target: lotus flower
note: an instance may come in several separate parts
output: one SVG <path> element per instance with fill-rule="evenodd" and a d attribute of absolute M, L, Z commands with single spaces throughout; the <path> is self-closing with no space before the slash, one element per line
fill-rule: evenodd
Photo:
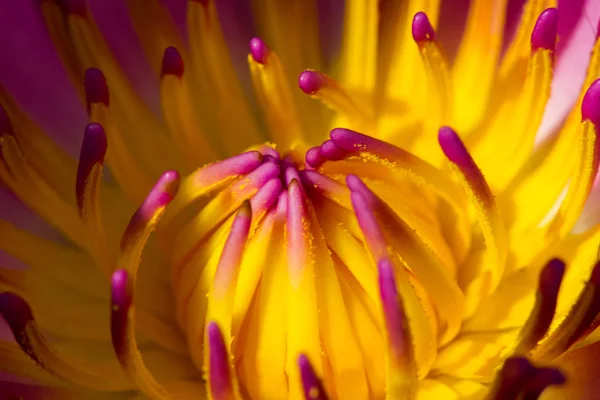
<path fill-rule="evenodd" d="M 48 399 L 589 399 L 598 398 L 600 279 L 598 218 L 584 211 L 598 169 L 600 104 L 600 42 L 587 39 L 595 34 L 587 6 L 574 1 L 530 0 L 521 5 L 506 1 L 259 1 L 193 0 L 172 4 L 155 0 L 99 1 L 64 0 L 8 1 L 1 6 L 3 60 L 0 69 L 0 179 L 4 188 L 0 226 L 0 312 L 8 329 L 0 342 L 1 398 Z"/>

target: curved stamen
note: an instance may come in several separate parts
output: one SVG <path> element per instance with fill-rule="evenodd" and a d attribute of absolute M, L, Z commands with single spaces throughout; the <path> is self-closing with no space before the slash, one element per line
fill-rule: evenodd
<path fill-rule="evenodd" d="M 101 125 L 93 123 L 86 127 L 82 144 L 77 172 L 76 185 L 76 197 L 81 219 L 86 228 L 92 250 L 102 269 L 109 275 L 112 271 L 112 255 L 108 249 L 99 202 L 99 193 L 105 156 L 107 148 L 107 141 L 105 133 Z"/>
<path fill-rule="evenodd" d="M 388 396 L 395 398 L 412 398 L 416 396 L 418 388 L 417 369 L 415 358 L 413 340 L 401 296 L 399 296 L 394 275 L 392 262 L 385 259 L 378 262 L 379 284 L 381 300 L 386 326 L 387 337 L 390 353 L 388 357 L 388 379 L 387 386 Z"/>
<path fill-rule="evenodd" d="M 142 168 L 138 160 L 124 140 L 124 136 L 119 124 L 112 112 L 109 112 L 110 102 L 110 95 L 104 74 L 99 68 L 88 68 L 85 73 L 84 85 L 89 119 L 91 122 L 100 124 L 105 130 L 110 151 L 109 162 L 115 177 L 126 194 L 133 201 L 138 202 L 142 200 L 153 183 L 147 171 Z M 130 184 L 135 181 L 135 185 Z"/>
<path fill-rule="evenodd" d="M 253 84 L 262 110 L 268 125 L 270 137 L 277 143 L 285 148 L 292 148 L 304 138 L 303 125 L 298 115 L 297 105 L 294 101 L 291 89 L 288 85 L 282 65 L 276 53 L 270 50 L 260 38 L 253 38 L 250 42 L 250 52 L 248 59 Z"/>
<path fill-rule="evenodd" d="M 566 351 L 586 333 L 589 327 L 596 319 L 600 313 L 600 261 L 594 267 L 590 278 L 573 307 L 567 316 L 561 323 L 545 340 L 532 350 L 531 355 L 534 359 L 538 360 L 551 361 Z"/>
<path fill-rule="evenodd" d="M 516 399 L 524 383 L 529 379 L 535 375 L 536 371 L 535 367 L 524 357 L 513 357 L 506 360 L 501 370 L 497 375 L 494 384 L 487 397 L 486 400 L 501 400 Z"/>
<path fill-rule="evenodd" d="M 534 347 L 541 340 L 548 330 L 554 317 L 557 301 L 558 294 L 564 273 L 565 269 L 565 264 L 561 260 L 553 259 L 547 263 L 546 267 L 542 271 L 540 275 L 536 301 L 535 305 L 525 325 L 520 332 L 520 341 L 515 350 L 515 354 L 525 354 Z"/>
<path fill-rule="evenodd" d="M 301 354 L 298 358 L 298 367 L 300 371 L 300 375 L 304 392 L 304 396 L 305 400 L 328 400 L 328 397 L 320 380 L 314 370 L 308 358 L 305 354 Z"/>
<path fill-rule="evenodd" d="M 287 218 L 286 251 L 289 287 L 288 292 L 287 349 L 287 363 L 286 367 L 288 372 L 290 392 L 302 393 L 301 380 L 296 363 L 296 357 L 303 352 L 315 363 L 313 366 L 319 376 L 324 371 L 321 362 L 321 352 L 314 270 L 315 266 L 314 239 L 310 229 L 305 194 L 299 182 L 293 179 L 289 184 L 288 191 Z"/>
<path fill-rule="evenodd" d="M 414 343 L 414 350 L 420 373 L 424 375 L 435 358 L 437 343 L 434 333 L 434 325 L 418 297 L 412 284 L 410 283 L 403 264 L 399 261 L 395 268 L 398 289 L 406 309 L 407 317 L 411 324 L 414 333 L 419 335 L 420 340 Z M 351 197 L 353 209 L 360 226 L 366 246 L 377 266 L 382 262 L 394 262 L 397 256 L 389 253 L 389 248 L 386 238 L 378 220 L 374 207 L 378 200 L 371 192 L 352 190 Z M 388 375 L 388 386 L 402 378 L 396 376 L 393 368 Z M 402 367 L 396 371 L 403 371 L 410 366 L 404 364 L 408 360 L 396 360 Z M 391 343 L 388 342 L 389 352 L 394 355 L 395 350 L 391 348 Z M 390 336 L 396 333 L 388 332 Z M 349 184 L 350 189 L 355 185 Z"/>
<path fill-rule="evenodd" d="M 188 165 L 193 166 L 218 159 L 217 153 L 209 141 L 198 120 L 189 80 L 185 74 L 183 59 L 178 50 L 173 47 L 169 47 L 164 51 L 161 78 L 161 104 L 166 123 L 179 149 L 185 157 Z"/>
<path fill-rule="evenodd" d="M 42 333 L 33 316 L 31 309 L 25 300 L 13 293 L 1 293 L 0 298 L 0 314 L 7 323 L 19 347 L 41 368 L 64 381 L 93 390 L 102 391 L 121 391 L 131 389 L 131 383 L 120 374 L 114 374 L 115 364 L 93 365 L 60 353 L 50 344 Z"/>
<path fill-rule="evenodd" d="M 537 20 L 531 35 L 531 43 L 532 51 L 539 49 L 544 49 L 554 51 L 556 42 L 556 37 L 558 25 L 558 10 L 555 8 L 549 8 L 541 13 Z"/>
<path fill-rule="evenodd" d="M 111 281 L 112 306 L 111 321 L 111 334 L 113 347 L 124 372 L 139 390 L 150 397 L 156 399 L 165 400 L 169 398 L 166 389 L 159 384 L 145 365 L 139 351 L 135 334 L 134 310 L 133 303 L 136 279 L 124 269 L 118 269 L 113 273 Z"/>
<path fill-rule="evenodd" d="M 179 194 L 170 206 L 170 210 L 164 220 L 168 221 L 174 216 L 178 214 L 186 207 L 199 198 L 219 189 L 234 180 L 252 172 L 263 164 L 263 155 L 258 151 L 252 150 L 229 158 L 209 164 L 198 169 L 184 178 L 180 186 Z"/>
<path fill-rule="evenodd" d="M 151 233 L 155 228 L 165 210 L 177 192 L 179 185 L 179 174 L 174 171 L 167 171 L 158 181 L 145 200 L 132 217 L 122 237 L 118 262 L 122 268 L 114 272 L 112 276 L 112 297 L 113 305 L 111 321 L 111 330 L 113 345 L 118 358 L 125 373 L 142 392 L 153 398 L 165 399 L 169 396 L 166 391 L 154 378 L 145 366 L 139 351 L 135 334 L 135 328 L 136 324 L 133 303 L 138 269 L 141 259 L 142 252 Z M 162 332 L 152 332 L 148 325 L 143 325 L 144 330 L 150 337 L 160 336 Z M 163 341 L 158 337 L 159 343 Z"/>
<path fill-rule="evenodd" d="M 438 136 L 439 143 L 445 155 L 451 163 L 452 169 L 461 182 L 473 206 L 487 246 L 488 260 L 485 273 L 480 275 L 481 279 L 472 286 L 466 292 L 483 290 L 489 293 L 497 286 L 504 271 L 507 252 L 507 245 L 506 233 L 494 196 L 483 175 L 459 137 L 450 127 L 441 127 Z M 474 305 L 472 301 L 467 313 L 474 312 Z M 477 293 L 481 295 L 487 293 Z"/>
<path fill-rule="evenodd" d="M 566 383 L 566 378 L 560 371 L 554 368 L 538 368 L 535 374 L 524 384 L 519 397 L 520 400 L 538 400 L 543 391 L 550 386 L 559 386 Z"/>
<path fill-rule="evenodd" d="M 588 88 L 582 101 L 581 112 L 582 121 L 580 129 L 579 142 L 576 165 L 568 187 L 566 196 L 548 230 L 548 237 L 563 238 L 573 227 L 579 217 L 593 185 L 598 169 L 598 163 L 600 156 L 600 141 L 598 137 L 600 130 L 600 78 Z"/>
<path fill-rule="evenodd" d="M 216 322 L 210 322 L 207 326 L 208 349 L 209 357 L 208 376 L 209 392 L 214 400 L 232 400 L 240 397 L 236 393 L 232 377 L 233 372 L 230 369 L 229 355 L 227 349 L 222 333 Z"/>
<path fill-rule="evenodd" d="M 414 15 L 412 26 L 412 35 L 419 48 L 420 53 L 427 76 L 429 86 L 427 101 L 429 115 L 434 116 L 438 114 L 439 118 L 426 118 L 426 132 L 436 128 L 441 124 L 446 123 L 452 112 L 452 100 L 453 91 L 448 62 L 445 56 L 440 44 L 435 37 L 435 31 L 430 23 L 426 13 L 419 12 Z M 435 107 L 437 110 L 430 109 Z"/>
<path fill-rule="evenodd" d="M 320 100 L 324 104 L 336 112 L 358 130 L 362 130 L 369 129 L 369 124 L 372 117 L 372 111 L 358 99 L 354 96 L 350 95 L 339 83 L 322 73 L 311 70 L 306 70 L 300 74 L 298 81 L 299 88 L 305 93 L 312 97 Z"/>

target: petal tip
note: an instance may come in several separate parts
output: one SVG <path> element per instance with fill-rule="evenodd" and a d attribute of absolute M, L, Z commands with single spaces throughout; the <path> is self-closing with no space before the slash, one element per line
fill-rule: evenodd
<path fill-rule="evenodd" d="M 555 49 L 557 31 L 558 27 L 558 10 L 555 8 L 548 8 L 541 13 L 537 20 L 531 35 L 531 45 L 533 50 L 542 49 L 551 50 Z"/>

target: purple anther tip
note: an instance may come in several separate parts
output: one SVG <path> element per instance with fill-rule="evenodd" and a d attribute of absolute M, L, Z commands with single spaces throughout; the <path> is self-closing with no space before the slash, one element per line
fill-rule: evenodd
<path fill-rule="evenodd" d="M 216 394 L 229 393 L 231 389 L 231 383 L 227 350 L 224 338 L 220 329 L 216 322 L 209 322 L 207 329 L 207 334 L 210 360 L 209 365 L 209 377 L 213 396 Z"/>
<path fill-rule="evenodd" d="M 103 163 L 107 148 L 107 140 L 105 132 L 102 126 L 97 123 L 91 123 L 86 126 L 80 154 L 80 163 L 82 159 L 90 163 Z"/>
<path fill-rule="evenodd" d="M 265 64 L 269 53 L 269 49 L 261 39 L 255 37 L 250 40 L 250 51 L 252 56 L 255 61 L 261 64 Z"/>
<path fill-rule="evenodd" d="M 412 34 L 413 38 L 417 43 L 429 40 L 433 40 L 435 37 L 435 31 L 430 22 L 427 16 L 424 12 L 417 12 L 413 18 L 412 27 Z"/>
<path fill-rule="evenodd" d="M 562 260 L 558 259 L 551 259 L 546 265 L 542 271 L 540 277 L 540 287 L 543 288 L 552 289 L 553 292 L 558 290 L 562 281 L 565 270 L 565 264 Z"/>
<path fill-rule="evenodd" d="M 314 94 L 320 90 L 323 85 L 325 81 L 325 77 L 321 73 L 314 71 L 310 70 L 306 70 L 300 74 L 298 82 L 300 89 L 305 93 L 310 95 Z"/>
<path fill-rule="evenodd" d="M 336 161 L 344 159 L 347 153 L 346 151 L 336 145 L 336 144 L 333 140 L 329 139 L 324 142 L 320 147 L 321 149 L 321 153 L 326 160 Z"/>
<path fill-rule="evenodd" d="M 8 114 L 3 106 L 0 103 L 0 135 L 5 134 L 7 134 L 14 135 L 14 131 L 11 123 Z"/>
<path fill-rule="evenodd" d="M 164 50 L 162 65 L 162 75 L 174 75 L 178 77 L 182 77 L 184 72 L 184 64 L 181 55 L 178 50 L 174 47 L 169 47 Z"/>
<path fill-rule="evenodd" d="M 531 42 L 532 50 L 543 49 L 550 50 L 554 50 L 556 41 L 558 22 L 558 10 L 555 8 L 548 8 L 541 13 L 537 20 L 531 35 Z"/>
<path fill-rule="evenodd" d="M 85 73 L 84 86 L 88 105 L 94 103 L 102 103 L 105 105 L 109 105 L 109 92 L 105 77 L 101 70 L 94 68 L 88 68 Z"/>
<path fill-rule="evenodd" d="M 600 125 L 600 78 L 592 83 L 585 93 L 582 103 L 581 111 L 582 115 L 582 120 L 587 120 L 592 122 L 596 126 Z"/>
<path fill-rule="evenodd" d="M 303 387 L 304 397 L 307 400 L 326 400 L 327 396 L 322 385 L 322 384 L 314 370 L 308 358 L 305 354 L 301 354 L 297 360 Z"/>
<path fill-rule="evenodd" d="M 600 286 L 600 261 L 598 262 L 597 262 L 593 269 L 591 276 L 590 281 L 597 286 Z"/>
<path fill-rule="evenodd" d="M 33 317 L 31 309 L 25 300 L 15 294 L 8 292 L 0 293 L 0 314 L 9 326 L 14 335 L 17 336 L 25 327 L 28 321 L 32 321 Z M 20 340 L 16 336 L 15 339 Z"/>
<path fill-rule="evenodd" d="M 323 155 L 319 146 L 311 148 L 306 152 L 305 158 L 306 164 L 311 167 L 313 168 L 317 168 L 321 165 L 322 165 L 325 160 L 324 156 Z"/>
<path fill-rule="evenodd" d="M 81 16 L 86 16 L 86 0 L 59 0 L 58 3 L 59 5 L 65 13 L 73 14 Z"/>
<path fill-rule="evenodd" d="M 470 155 L 456 132 L 451 127 L 444 126 L 439 129 L 438 136 L 438 140 L 443 152 L 449 160 L 457 164 L 463 164 L 466 160 L 470 159 Z"/>
<path fill-rule="evenodd" d="M 86 186 L 86 182 L 95 164 L 103 164 L 107 148 L 107 139 L 103 127 L 99 124 L 95 123 L 91 123 L 86 126 L 80 152 L 79 161 L 76 178 L 76 199 L 80 210 L 82 210 Z"/>

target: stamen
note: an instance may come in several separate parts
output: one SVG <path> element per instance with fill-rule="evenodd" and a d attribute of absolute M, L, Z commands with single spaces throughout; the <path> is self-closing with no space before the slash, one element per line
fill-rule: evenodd
<path fill-rule="evenodd" d="M 175 171 L 167 171 L 159 179 L 154 187 L 130 220 L 121 238 L 120 251 L 117 260 L 117 265 L 126 271 L 131 282 L 130 286 L 134 287 L 137 279 L 137 274 L 144 248 L 150 235 L 155 228 L 165 211 L 166 206 L 170 203 L 178 191 L 179 183 L 179 174 Z M 142 308 L 135 323 L 145 334 L 156 342 L 171 350 L 181 351 L 181 345 L 176 331 Z M 127 370 L 132 362 L 138 363 L 142 360 L 136 361 L 139 356 L 134 338 L 127 348 L 130 353 L 122 355 L 127 365 L 121 364 L 128 374 L 134 375 L 135 371 Z M 128 323 L 134 328 L 133 312 L 130 312 Z M 139 384 L 145 385 L 143 377 Z"/>
<path fill-rule="evenodd" d="M 527 1 L 524 6 L 516 33 L 502 60 L 497 81 L 506 82 L 507 78 L 518 68 L 522 68 L 520 61 L 526 59 L 529 55 L 532 47 L 530 43 L 531 35 L 537 22 L 537 18 L 546 8 L 548 3 L 544 1 Z"/>
<path fill-rule="evenodd" d="M 41 1 L 40 7 L 44 18 L 47 31 L 52 41 L 55 50 L 68 75 L 71 82 L 83 101 L 84 95 L 81 85 L 81 71 L 85 68 L 81 63 L 76 54 L 69 36 L 69 31 L 66 22 L 65 11 L 62 7 L 61 1 L 52 0 L 50 1 Z"/>
<path fill-rule="evenodd" d="M 347 3 L 344 13 L 344 24 L 343 41 L 341 50 L 342 82 L 349 87 L 355 88 L 367 97 L 369 93 L 374 93 L 377 77 L 378 32 L 379 6 L 376 2 L 364 2 L 360 0 L 352 0 Z M 366 102 L 370 107 L 374 98 L 367 98 Z"/>
<path fill-rule="evenodd" d="M 289 285 L 288 293 L 287 330 L 287 356 L 286 367 L 289 379 L 289 393 L 301 393 L 303 389 L 300 374 L 296 364 L 296 357 L 300 354 L 304 354 L 312 360 L 317 375 L 323 374 L 323 367 L 321 363 L 321 352 L 314 268 L 315 268 L 314 239 L 310 230 L 305 195 L 298 181 L 294 180 L 289 184 L 288 193 L 286 236 L 286 251 Z"/>
<path fill-rule="evenodd" d="M 124 269 L 118 269 L 113 273 L 111 281 L 112 295 L 111 332 L 113 348 L 124 372 L 134 385 L 143 393 L 152 398 L 163 400 L 170 398 L 165 388 L 157 382 L 144 363 L 139 350 L 136 338 L 133 301 L 136 283 L 135 274 L 130 274 Z"/>
<path fill-rule="evenodd" d="M 63 232 L 72 242 L 83 248 L 87 248 L 87 244 L 79 216 L 71 201 L 66 201 L 62 195 L 37 171 L 37 165 L 31 165 L 18 142 L 16 136 L 9 134 L 2 134 L 0 138 L 0 180 L 32 210 Z M 11 131 L 7 126 L 5 132 Z M 68 192 L 72 193 L 72 188 Z"/>
<path fill-rule="evenodd" d="M 156 75 L 159 75 L 161 71 L 161 58 L 163 49 L 172 46 L 179 48 L 184 48 L 185 44 L 175 24 L 167 6 L 159 0 L 129 0 L 124 3 L 128 12 L 128 16 L 134 29 L 147 60 Z"/>
<path fill-rule="evenodd" d="M 421 340 L 414 342 L 415 357 L 420 375 L 426 374 L 434 360 L 437 350 L 437 339 L 435 335 L 435 322 L 431 320 L 421 301 L 418 297 L 404 270 L 405 266 L 400 263 L 395 269 L 398 273 L 397 277 L 400 296 L 404 302 L 407 318 L 411 323 L 413 335 L 418 335 Z M 389 254 L 389 247 L 384 234 L 377 219 L 374 208 L 375 197 L 361 191 L 352 191 L 351 197 L 353 209 L 362 231 L 365 243 L 376 265 L 382 262 L 391 262 L 395 260 L 396 255 Z M 388 374 L 388 385 L 398 378 L 392 374 Z"/>
<path fill-rule="evenodd" d="M 460 111 L 453 113 L 453 125 L 459 132 L 471 132 L 486 116 L 497 78 L 498 66 L 502 48 L 508 0 L 502 0 L 490 2 L 485 0 L 477 0 L 470 4 L 465 28 L 457 55 L 452 67 L 452 81 L 454 92 L 453 102 Z M 475 73 L 478 79 L 472 79 Z"/>
<path fill-rule="evenodd" d="M 187 1 L 187 20 L 189 49 L 192 62 L 190 66 L 194 68 L 195 76 L 199 82 L 193 88 L 192 92 L 196 101 L 202 100 L 202 108 L 196 111 L 200 116 L 199 120 L 203 123 L 212 143 L 225 155 L 236 154 L 254 144 L 263 142 L 266 138 L 259 126 L 241 85 L 236 72 L 229 53 L 229 47 L 224 36 L 217 8 L 218 1 L 212 0 L 207 0 L 203 2 L 193 1 Z M 229 140 L 229 132 L 236 132 L 236 140 Z M 202 99 L 210 99 L 214 100 L 208 103 Z M 182 44 L 180 51 L 188 47 Z M 235 118 L 230 117 L 235 114 Z"/>
<path fill-rule="evenodd" d="M 590 278 L 573 307 L 567 316 L 556 329 L 545 338 L 545 340 L 532 350 L 531 354 L 532 358 L 542 361 L 551 361 L 565 352 L 575 343 L 579 340 L 583 338 L 582 335 L 588 332 L 588 328 L 596 319 L 600 313 L 600 262 L 595 265 Z"/>
<path fill-rule="evenodd" d="M 521 340 L 516 347 L 515 354 L 525 354 L 535 347 L 544 336 L 548 330 L 554 317 L 559 289 L 561 284 L 565 269 L 565 264 L 561 260 L 553 259 L 547 263 L 546 267 L 541 271 L 539 282 L 536 301 L 535 305 L 526 323 L 519 334 Z"/>
<path fill-rule="evenodd" d="M 378 262 L 379 284 L 382 305 L 386 326 L 386 330 L 389 349 L 388 358 L 388 373 L 387 390 L 388 396 L 395 398 L 411 398 L 416 397 L 418 386 L 417 369 L 413 345 L 413 341 L 403 303 L 396 286 L 392 263 L 388 260 L 384 259 Z"/>
<path fill-rule="evenodd" d="M 155 228 L 164 212 L 166 207 L 174 198 L 179 188 L 179 174 L 175 171 L 169 171 L 164 173 L 138 209 L 132 217 L 122 237 L 120 249 L 121 253 L 119 257 L 119 265 L 123 267 L 135 278 L 143 249 L 151 233 Z"/>
<path fill-rule="evenodd" d="M 554 51 L 556 42 L 556 37 L 558 25 L 558 10 L 555 8 L 548 8 L 539 15 L 531 35 L 531 43 L 532 51 L 535 51 L 539 49 L 544 49 Z"/>
<path fill-rule="evenodd" d="M 302 122 L 299 117 L 290 87 L 288 85 L 283 67 L 276 53 L 272 51 L 259 38 L 253 38 L 250 42 L 250 53 L 248 57 L 252 80 L 258 100 L 268 125 L 270 137 L 273 141 L 285 148 L 293 148 L 304 139 L 304 132 Z"/>
<path fill-rule="evenodd" d="M 425 186 L 432 189 L 448 202 L 459 216 L 464 212 L 464 204 L 460 195 L 457 196 L 457 186 L 436 168 L 409 152 L 385 142 L 348 129 L 336 128 L 330 132 L 331 140 L 336 147 L 348 153 L 345 157 L 358 156 L 367 161 L 378 164 L 395 175 L 406 176 L 419 186 Z"/>
<path fill-rule="evenodd" d="M 523 78 L 522 85 L 505 83 L 497 90 L 506 92 L 503 96 L 516 99 L 512 105 L 500 107 L 498 114 L 488 126 L 486 136 L 496 135 L 496 140 L 485 140 L 481 146 L 474 153 L 481 162 L 479 166 L 484 171 L 489 182 L 493 183 L 496 192 L 502 192 L 519 173 L 530 158 L 534 148 L 536 135 L 542 120 L 547 101 L 550 95 L 553 72 L 554 52 L 554 43 L 556 39 L 557 19 L 557 10 L 552 8 L 546 10 L 539 18 L 531 37 L 531 52 Z M 518 77 L 512 77 L 511 81 L 522 82 Z M 503 164 L 501 169 L 495 167 Z"/>
<path fill-rule="evenodd" d="M 207 326 L 208 349 L 209 357 L 208 378 L 209 388 L 209 392 L 214 400 L 230 400 L 238 398 L 232 377 L 234 374 L 231 370 L 230 359 L 223 335 L 216 322 L 210 322 Z"/>
<path fill-rule="evenodd" d="M 348 152 L 344 149 L 337 146 L 335 140 L 326 140 L 320 147 L 321 153 L 325 159 L 332 161 L 336 161 L 344 159 L 347 156 Z"/>
<path fill-rule="evenodd" d="M 29 357 L 41 368 L 62 380 L 93 390 L 107 392 L 127 390 L 131 389 L 131 383 L 120 374 L 114 372 L 115 364 L 96 365 L 87 363 L 83 361 L 74 359 L 64 354 L 60 354 L 57 349 L 53 348 L 41 332 L 33 316 L 31 309 L 25 300 L 12 293 L 1 293 L 0 298 L 0 314 L 8 325 L 17 343 L 24 353 Z"/>
<path fill-rule="evenodd" d="M 307 356 L 302 353 L 298 358 L 298 367 L 300 371 L 300 374 L 304 391 L 304 396 L 305 400 L 328 400 L 328 397 L 320 380 L 314 370 Z"/>
<path fill-rule="evenodd" d="M 467 289 L 467 293 L 473 290 L 477 292 L 481 290 L 488 293 L 477 293 L 476 297 L 488 294 L 496 288 L 504 271 L 507 252 L 507 242 L 505 229 L 493 195 L 484 177 L 481 172 L 457 134 L 450 127 L 441 127 L 438 136 L 439 143 L 445 155 L 451 163 L 452 170 L 459 179 L 473 206 L 486 243 L 488 261 L 484 263 L 486 270 L 481 276 L 480 281 L 473 282 L 474 286 Z M 468 306 L 467 312 L 469 316 L 474 310 L 475 305 L 472 301 Z"/>
<path fill-rule="evenodd" d="M 174 216 L 178 214 L 186 207 L 199 198 L 221 188 L 244 175 L 249 174 L 263 164 L 263 155 L 257 151 L 250 151 L 219 161 L 212 163 L 198 169 L 184 178 L 180 186 L 179 194 L 171 205 L 170 211 L 165 219 L 168 221 Z"/>
<path fill-rule="evenodd" d="M 109 275 L 112 271 L 112 257 L 107 245 L 99 202 L 99 193 L 103 167 L 107 146 L 106 136 L 102 127 L 98 124 L 91 123 L 86 127 L 81 149 L 76 181 L 76 196 L 79 213 L 83 223 L 86 228 L 91 248 L 102 269 Z"/>
<path fill-rule="evenodd" d="M 246 248 L 253 216 L 249 201 L 247 199 L 241 206 L 236 214 L 219 258 L 208 294 L 208 303 L 205 317 L 207 326 L 210 321 L 215 321 L 223 330 L 229 352 L 231 350 L 232 334 L 232 316 L 237 283 L 240 267 Z M 194 358 L 202 353 L 201 341 L 192 335 L 188 335 L 188 343 Z M 208 370 L 210 361 L 207 353 L 205 351 L 203 365 L 204 370 Z M 204 346 L 207 346 L 208 337 L 205 337 Z M 193 318 L 202 318 L 201 315 Z"/>
<path fill-rule="evenodd" d="M 356 96 L 352 96 L 336 81 L 322 73 L 311 70 L 306 70 L 300 74 L 298 82 L 300 89 L 305 93 L 321 101 L 328 107 L 335 111 L 343 119 L 336 122 L 336 125 L 351 125 L 361 131 L 370 130 L 373 116 L 368 106 L 361 104 L 359 100 Z"/>
<path fill-rule="evenodd" d="M 570 181 L 566 196 L 557 214 L 548 229 L 548 237 L 562 238 L 570 232 L 581 213 L 592 187 L 597 173 L 600 154 L 600 142 L 597 137 L 600 132 L 600 78 L 590 86 L 583 99 L 581 111 L 582 121 L 580 129 L 579 146 L 575 170 Z"/>
<path fill-rule="evenodd" d="M 177 144 L 178 148 L 186 159 L 188 165 L 192 167 L 207 162 L 213 161 L 219 157 L 215 150 L 207 139 L 207 135 L 203 131 L 197 118 L 194 106 L 195 102 L 190 91 L 189 79 L 184 74 L 184 63 L 179 51 L 173 47 L 169 47 L 164 51 L 161 81 L 161 101 L 164 117 L 170 132 Z"/>
<path fill-rule="evenodd" d="M 390 257 L 388 247 L 398 249 L 398 255 L 424 287 L 436 308 L 439 322 L 439 330 L 442 334 L 438 335 L 440 342 L 443 344 L 454 338 L 460 328 L 463 315 L 464 298 L 460 288 L 436 254 L 432 252 L 430 247 L 400 216 L 396 214 L 357 177 L 353 175 L 347 175 L 347 186 L 352 192 L 353 205 L 355 210 L 359 207 L 361 200 L 354 195 L 359 194 L 368 202 L 370 208 L 377 213 L 378 224 L 382 224 L 384 228 L 380 228 L 385 236 L 382 243 L 376 242 L 381 255 L 377 260 Z M 366 224 L 371 224 L 370 218 L 362 217 L 361 229 L 365 230 Z M 369 230 L 376 234 L 376 228 L 374 227 Z M 357 218 L 361 221 L 357 212 Z"/>
<path fill-rule="evenodd" d="M 269 181 L 280 176 L 280 167 L 268 161 L 217 194 L 200 212 L 188 221 L 185 227 L 178 231 L 176 238 L 177 245 L 172 255 L 172 266 L 177 270 L 193 256 L 207 234 L 224 219 L 241 206 L 244 201 L 250 198 Z"/>
<path fill-rule="evenodd" d="M 413 38 L 418 46 L 427 76 L 429 87 L 427 100 L 428 106 L 437 109 L 427 115 L 439 115 L 439 118 L 427 118 L 426 122 L 425 133 L 436 128 L 440 125 L 446 123 L 452 114 L 452 100 L 453 92 L 448 63 L 439 42 L 435 40 L 435 32 L 429 21 L 427 14 L 420 12 L 413 17 L 412 30 Z M 425 138 L 430 137 L 430 135 L 425 135 Z"/>
<path fill-rule="evenodd" d="M 487 400 L 501 400 L 516 399 L 519 394 L 524 383 L 536 374 L 536 369 L 525 357 L 512 357 L 505 361 L 501 371 L 497 375 L 493 386 L 488 395 Z"/>
<path fill-rule="evenodd" d="M 321 150 L 320 146 L 310 148 L 306 153 L 305 160 L 307 166 L 315 169 L 322 165 L 326 160 Z"/>
<path fill-rule="evenodd" d="M 141 167 L 139 162 L 123 139 L 123 135 L 118 122 L 109 110 L 109 90 L 103 72 L 96 68 L 88 68 L 85 74 L 85 90 L 88 113 L 90 121 L 98 123 L 106 130 L 109 149 L 108 161 L 114 173 L 115 178 L 130 200 L 140 203 L 152 184 L 149 174 Z"/>
<path fill-rule="evenodd" d="M 521 391 L 519 399 L 526 400 L 538 400 L 543 392 L 550 386 L 559 386 L 566 383 L 566 378 L 558 369 L 552 368 L 538 368 L 534 376 L 528 379 L 524 385 Z"/>
<path fill-rule="evenodd" d="M 254 216 L 253 223 L 254 229 L 260 222 L 265 214 L 277 201 L 283 189 L 283 185 L 280 179 L 272 179 L 265 184 L 250 200 L 251 208 Z"/>

